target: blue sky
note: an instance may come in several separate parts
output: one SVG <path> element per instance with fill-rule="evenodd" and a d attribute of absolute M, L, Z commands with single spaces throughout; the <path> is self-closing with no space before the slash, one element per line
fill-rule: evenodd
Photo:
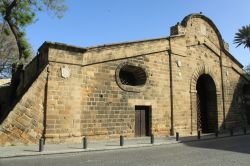
<path fill-rule="evenodd" d="M 65 14 L 64 18 L 59 20 L 54 16 L 45 12 L 38 14 L 38 20 L 33 24 L 26 28 L 27 37 L 33 48 L 36 51 L 44 41 L 49 41 L 60 42 L 73 45 L 85 47 L 90 46 L 128 41 L 139 40 L 162 37 L 169 36 L 170 27 L 181 21 L 185 16 L 191 13 L 203 12 L 203 14 L 212 19 L 221 33 L 225 41 L 229 43 L 230 47 L 230 52 L 245 66 L 250 64 L 250 51 L 241 47 L 236 48 L 233 43 L 234 35 L 241 26 L 250 24 L 250 0 L 163 0 L 66 0 L 69 9 Z"/>

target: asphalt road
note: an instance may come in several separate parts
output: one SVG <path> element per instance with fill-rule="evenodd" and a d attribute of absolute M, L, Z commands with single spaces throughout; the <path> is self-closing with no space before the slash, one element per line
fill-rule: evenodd
<path fill-rule="evenodd" d="M 91 152 L 85 152 L 72 154 L 50 155 L 29 157 L 2 159 L 0 161 L 0 166 L 90 166 L 139 166 L 209 166 L 250 166 L 250 135 L 246 136 L 239 136 L 227 138 L 193 142 L 182 144 L 175 144 L 150 147 L 128 149 L 107 151 Z"/>

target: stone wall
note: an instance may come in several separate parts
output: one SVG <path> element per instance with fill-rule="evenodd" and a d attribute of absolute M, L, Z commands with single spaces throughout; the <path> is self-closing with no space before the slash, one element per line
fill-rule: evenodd
<path fill-rule="evenodd" d="M 174 126 L 175 130 L 185 135 L 196 134 L 197 130 L 197 104 L 196 97 L 197 93 L 196 88 L 197 81 L 200 76 L 204 74 L 207 74 L 211 76 L 216 86 L 217 107 L 218 115 L 219 126 L 223 125 L 222 124 L 223 118 L 222 98 L 221 94 L 222 92 L 221 88 L 220 51 L 220 47 L 218 38 L 215 31 L 208 22 L 200 18 L 193 18 L 186 22 L 186 26 L 181 29 L 185 31 L 185 36 L 181 31 L 180 36 L 173 38 L 171 42 L 172 58 L 173 70 L 172 69 L 173 77 L 173 88 L 174 96 L 173 94 L 174 106 Z M 179 51 L 174 51 L 179 48 Z M 173 43 L 179 43 L 177 44 L 172 44 Z"/>
<path fill-rule="evenodd" d="M 0 126 L 0 145 L 9 145 L 30 144 L 34 144 L 38 143 L 38 139 L 41 137 L 43 130 L 44 106 L 46 78 L 47 74 L 46 68 L 26 92 L 20 100 L 14 107 L 2 124 Z"/>
<path fill-rule="evenodd" d="M 203 74 L 207 74 L 211 76 L 216 86 L 217 105 L 218 117 L 218 130 L 225 129 L 223 128 L 241 127 L 245 125 L 244 106 L 241 99 L 242 95 L 242 86 L 249 83 L 249 80 L 244 77 L 244 72 L 239 64 L 223 47 L 224 45 L 220 35 L 218 35 L 218 31 L 216 27 L 213 27 L 213 23 L 202 18 L 203 16 L 199 15 L 193 16 L 195 17 L 190 16 L 191 19 L 187 19 L 185 23 L 182 23 L 184 27 L 180 28 L 180 25 L 175 27 L 183 30 L 180 33 L 175 35 L 181 35 L 175 38 L 175 41 L 178 37 L 179 41 L 184 40 L 186 45 L 187 50 L 180 51 L 177 53 L 173 52 L 172 60 L 173 66 L 173 78 L 174 82 L 173 86 L 174 96 L 174 106 L 175 112 L 174 116 L 175 122 L 175 130 L 179 131 L 179 132 L 188 134 L 192 133 L 193 134 L 197 132 L 197 113 L 196 106 L 197 108 L 196 86 L 198 78 Z M 174 45 L 174 49 L 181 47 Z M 182 35 L 184 31 L 186 35 Z M 190 92 L 186 90 L 190 88 Z"/>
<path fill-rule="evenodd" d="M 243 86 L 249 84 L 248 78 L 242 76 L 246 75 L 245 74 L 238 66 L 234 65 L 234 64 L 231 59 L 229 59 L 225 54 L 224 56 L 225 58 L 225 62 L 223 66 L 224 82 L 225 105 L 225 115 L 226 121 L 225 119 L 225 124 L 227 128 L 231 128 L 237 126 L 237 127 L 241 127 L 246 125 L 246 120 L 245 122 L 246 117 L 244 107 L 245 107 L 243 101 Z"/>
<path fill-rule="evenodd" d="M 38 143 L 39 138 L 41 138 L 43 132 L 44 124 L 45 109 L 46 102 L 45 100 L 47 96 L 45 89 L 46 88 L 47 76 L 47 51 L 48 50 L 44 49 L 26 66 L 17 70 L 13 75 L 10 85 L 0 88 L 0 103 L 1 107 L 0 118 L 0 145 L 10 145 L 29 144 L 33 144 Z"/>
<path fill-rule="evenodd" d="M 199 119 L 202 110 L 198 103 L 202 99 L 197 95 L 200 91 L 197 87 L 200 78 L 204 77 L 204 84 L 209 93 L 205 101 L 209 103 L 206 112 L 210 118 L 207 122 L 211 131 L 247 126 L 243 93 L 242 88 L 249 83 L 249 78 L 245 76 L 242 66 L 228 51 L 218 30 L 211 20 L 201 14 L 194 14 L 186 17 L 181 23 L 171 28 L 171 37 L 107 45 L 86 48 L 76 47 L 58 43 L 44 43 L 39 50 L 40 54 L 22 71 L 17 76 L 19 83 L 15 92 L 17 98 L 12 110 L 0 126 L 0 145 L 15 144 L 25 144 L 36 143 L 40 137 L 44 137 L 48 143 L 64 143 L 81 142 L 83 135 L 97 139 L 105 139 L 117 137 L 121 134 L 128 137 L 135 137 L 136 110 L 137 106 L 147 106 L 150 112 L 149 133 L 158 136 L 168 136 L 178 131 L 183 135 L 196 135 L 200 124 Z M 128 84 L 121 79 L 120 72 L 126 69 L 128 79 L 146 78 L 144 84 Z M 134 73 L 129 77 L 129 72 Z"/>
<path fill-rule="evenodd" d="M 168 56 L 165 48 L 160 45 L 167 39 L 157 41 L 160 46 L 155 45 L 156 41 L 152 42 L 139 43 L 144 47 L 140 49 L 137 43 L 128 46 L 110 47 L 99 49 L 92 49 L 81 55 L 75 55 L 76 61 L 72 61 L 71 56 L 69 56 L 67 51 L 63 51 L 51 49 L 49 57 L 58 57 L 57 61 L 50 63 L 48 87 L 48 100 L 46 137 L 48 141 L 56 142 L 60 141 L 64 141 L 63 138 L 67 139 L 72 136 L 72 140 L 80 141 L 83 135 L 102 138 L 117 137 L 121 134 L 128 136 L 134 136 L 135 120 L 135 106 L 140 105 L 152 106 L 152 132 L 158 135 L 165 135 L 169 134 L 169 105 L 170 101 L 169 90 L 169 75 Z M 148 76 L 146 85 L 139 91 L 131 92 L 125 91 L 118 86 L 116 79 L 117 78 L 116 71 L 119 66 L 127 63 L 144 68 Z M 63 68 L 71 72 L 68 78 L 63 78 L 62 73 Z M 93 60 L 88 62 L 88 55 L 92 55 Z M 106 62 L 106 56 L 115 57 Z M 123 53 L 126 47 L 126 54 L 121 54 L 120 51 Z M 64 63 L 71 60 L 72 64 Z M 150 49 L 146 50 L 145 48 L 153 48 L 150 53 Z M 79 60 L 83 58 L 82 65 Z"/>

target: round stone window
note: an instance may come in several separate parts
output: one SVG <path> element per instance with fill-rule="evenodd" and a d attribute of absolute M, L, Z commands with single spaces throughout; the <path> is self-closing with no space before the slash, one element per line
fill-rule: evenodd
<path fill-rule="evenodd" d="M 124 63 L 120 65 L 119 65 L 116 71 L 116 80 L 120 88 L 126 91 L 129 91 L 140 92 L 146 83 L 147 81 L 147 75 L 146 71 L 143 67 L 136 65 L 128 63 Z"/>
<path fill-rule="evenodd" d="M 146 82 L 146 75 L 145 71 L 141 68 L 136 66 L 128 65 L 123 66 L 120 70 L 119 75 L 119 77 L 120 79 L 122 84 L 126 85 L 135 86 L 141 86 L 145 84 Z"/>

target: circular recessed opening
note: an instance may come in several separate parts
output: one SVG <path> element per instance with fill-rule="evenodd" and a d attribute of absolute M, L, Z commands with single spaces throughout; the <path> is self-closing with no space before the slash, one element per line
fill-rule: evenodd
<path fill-rule="evenodd" d="M 129 65 L 125 65 L 120 69 L 119 76 L 120 80 L 123 85 L 138 86 L 140 86 L 145 85 L 146 81 L 147 78 L 146 73 L 141 67 Z"/>

